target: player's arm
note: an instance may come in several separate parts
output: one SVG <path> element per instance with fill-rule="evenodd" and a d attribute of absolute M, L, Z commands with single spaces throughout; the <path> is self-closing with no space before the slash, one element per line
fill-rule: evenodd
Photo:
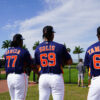
<path fill-rule="evenodd" d="M 38 71 L 38 75 L 41 75 L 39 73 L 41 69 L 40 65 L 40 61 L 38 57 L 38 50 L 36 48 L 35 53 L 34 57 L 35 56 L 34 62 L 35 66 Z"/>
<path fill-rule="evenodd" d="M 35 60 L 33 58 L 33 64 L 31 64 L 31 67 L 34 72 L 39 75 L 39 73 L 37 65 L 35 64 Z"/>
<path fill-rule="evenodd" d="M 30 73 L 32 70 L 36 73 L 38 74 L 38 70 L 35 65 L 34 62 L 34 58 L 33 60 L 29 52 L 27 50 L 25 55 L 24 59 L 25 57 L 25 62 L 26 64 L 24 66 L 24 70 L 26 73 Z"/>
<path fill-rule="evenodd" d="M 84 62 L 84 67 L 87 67 L 89 70 L 89 55 L 86 51 Z"/>
<path fill-rule="evenodd" d="M 71 56 L 67 51 L 65 47 L 63 47 L 63 55 L 62 53 L 63 57 L 64 65 L 71 65 L 73 61 L 72 60 Z"/>

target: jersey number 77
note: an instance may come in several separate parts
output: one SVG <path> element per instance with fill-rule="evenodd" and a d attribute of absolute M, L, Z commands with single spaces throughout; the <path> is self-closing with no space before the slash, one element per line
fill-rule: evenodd
<path fill-rule="evenodd" d="M 13 55 L 15 56 L 6 56 L 7 61 L 8 60 L 7 64 L 8 62 L 7 67 L 16 67 L 15 66 L 15 64 L 17 59 L 17 55 Z M 12 61 L 12 65 L 11 63 Z M 12 66 L 10 66 L 10 65 L 11 65 Z"/>

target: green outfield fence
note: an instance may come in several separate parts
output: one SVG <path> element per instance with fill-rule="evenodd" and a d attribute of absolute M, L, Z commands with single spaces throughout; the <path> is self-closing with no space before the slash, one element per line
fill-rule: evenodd
<path fill-rule="evenodd" d="M 76 65 L 72 65 L 69 67 L 70 66 L 66 66 L 63 68 L 64 74 L 63 75 L 65 84 L 66 83 L 71 83 L 76 84 L 78 80 L 78 70 L 76 69 Z M 33 81 L 38 82 L 38 80 L 37 75 L 33 73 L 33 70 L 30 75 L 30 76 L 29 80 Z M 87 68 L 84 75 L 84 83 L 87 84 L 88 84 L 88 73 Z"/>
<path fill-rule="evenodd" d="M 63 78 L 64 76 L 64 82 L 67 83 L 77 83 L 78 79 L 78 69 L 77 71 L 76 67 L 73 67 L 69 66 L 71 67 L 66 67 L 62 70 L 64 70 Z M 84 74 L 84 83 L 87 84 L 88 84 L 88 73 L 87 68 Z"/>
<path fill-rule="evenodd" d="M 77 83 L 78 77 L 78 72 L 76 68 L 76 65 L 72 65 L 69 67 L 70 66 L 66 66 L 63 68 L 64 74 L 63 75 L 65 84 L 66 83 Z M 29 79 L 29 81 L 33 81 L 38 82 L 38 79 L 36 74 L 32 71 L 31 71 Z M 6 74 L 1 74 L 1 71 L 6 70 L 4 68 L 0 68 L 0 80 L 6 79 Z M 86 68 L 86 71 L 84 75 L 84 83 L 87 84 L 88 82 L 88 72 Z"/>

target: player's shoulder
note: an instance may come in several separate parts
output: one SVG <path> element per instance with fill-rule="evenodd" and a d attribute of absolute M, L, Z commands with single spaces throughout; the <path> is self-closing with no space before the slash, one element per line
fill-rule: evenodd
<path fill-rule="evenodd" d="M 100 45 L 100 42 L 99 41 L 94 43 L 88 47 L 87 51 L 92 48 L 96 47 L 96 46 Z"/>
<path fill-rule="evenodd" d="M 52 43 L 60 47 L 65 47 L 63 44 L 53 41 L 52 42 Z"/>
<path fill-rule="evenodd" d="M 22 48 L 20 48 L 23 53 L 29 53 L 28 49 Z"/>
<path fill-rule="evenodd" d="M 20 50 L 20 55 L 22 55 L 29 54 L 29 53 L 28 49 L 19 47 L 15 47 L 14 49 Z"/>
<path fill-rule="evenodd" d="M 43 42 L 41 43 L 36 47 L 35 52 L 36 53 L 40 52 L 39 51 L 39 49 L 42 45 L 43 47 Z"/>
<path fill-rule="evenodd" d="M 40 43 L 36 48 L 35 51 L 37 51 L 42 45 L 43 47 L 44 42 Z"/>
<path fill-rule="evenodd" d="M 12 47 L 9 48 L 5 51 L 4 56 L 6 56 L 11 48 Z"/>
<path fill-rule="evenodd" d="M 9 48 L 8 48 L 4 55 L 4 57 L 8 55 L 14 55 L 14 54 L 22 56 L 25 55 L 29 55 L 30 54 L 28 50 L 26 49 L 25 49 L 18 47 L 11 47 Z"/>
<path fill-rule="evenodd" d="M 10 47 L 6 50 L 5 54 L 7 54 L 11 51 L 9 50 L 14 50 L 16 48 L 12 47 Z"/>
<path fill-rule="evenodd" d="M 54 41 L 44 41 L 38 45 L 36 49 L 36 51 L 41 47 L 46 46 L 48 44 L 49 45 L 53 45 L 57 47 L 57 48 L 61 48 L 66 47 L 64 45 Z"/>

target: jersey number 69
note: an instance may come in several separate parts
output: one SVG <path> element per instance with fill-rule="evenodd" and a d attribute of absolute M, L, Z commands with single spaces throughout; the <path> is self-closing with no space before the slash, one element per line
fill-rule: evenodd
<path fill-rule="evenodd" d="M 40 57 L 42 67 L 48 67 L 46 66 L 53 67 L 56 65 L 56 57 L 55 53 L 47 53 L 49 54 L 45 53 L 43 54 L 41 54 Z"/>

